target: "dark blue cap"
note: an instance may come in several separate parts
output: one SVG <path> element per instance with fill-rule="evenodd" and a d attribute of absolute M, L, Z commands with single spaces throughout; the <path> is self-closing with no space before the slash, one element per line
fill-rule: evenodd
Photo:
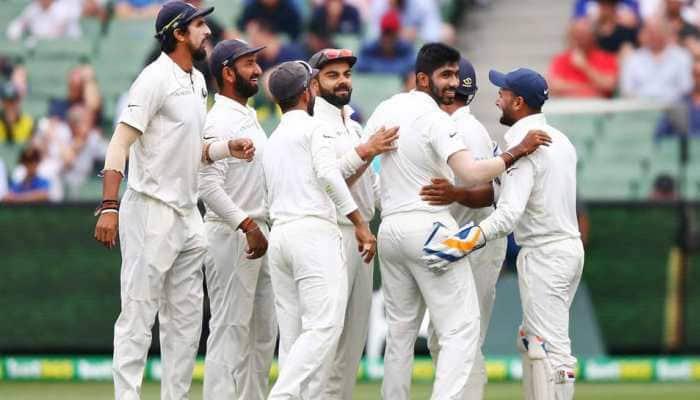
<path fill-rule="evenodd" d="M 155 27 L 156 29 L 156 38 L 162 40 L 166 33 L 180 27 L 185 26 L 194 19 L 201 16 L 206 16 L 214 11 L 214 7 L 210 7 L 199 9 L 192 5 L 183 1 L 175 0 L 164 4 L 157 15 Z"/>
<path fill-rule="evenodd" d="M 309 87 L 311 79 L 318 73 L 318 70 L 313 68 L 305 61 L 297 60 L 284 62 L 278 65 L 270 74 L 268 81 L 268 87 L 270 92 L 277 102 L 287 100 L 299 95 Z"/>
<path fill-rule="evenodd" d="M 457 93 L 468 98 L 474 95 L 478 89 L 477 85 L 476 74 L 475 70 L 471 62 L 464 58 L 461 58 L 459 64 L 459 75 L 460 83 L 457 89 Z"/>
<path fill-rule="evenodd" d="M 493 70 L 489 71 L 489 79 L 491 83 L 498 87 L 512 91 L 518 96 L 523 97 L 525 103 L 534 108 L 541 108 L 548 98 L 548 86 L 546 81 L 538 72 L 525 68 L 520 68 L 506 74 Z"/>
<path fill-rule="evenodd" d="M 245 41 L 238 39 L 220 41 L 214 48 L 210 58 L 210 68 L 213 73 L 217 73 L 225 66 L 230 66 L 237 59 L 246 55 L 256 53 L 265 48 L 265 46 L 255 47 L 251 47 Z"/>

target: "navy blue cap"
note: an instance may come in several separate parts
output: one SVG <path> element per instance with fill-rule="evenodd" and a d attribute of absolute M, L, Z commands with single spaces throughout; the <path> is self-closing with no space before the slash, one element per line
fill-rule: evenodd
<path fill-rule="evenodd" d="M 164 4 L 157 15 L 155 27 L 156 31 L 155 38 L 162 40 L 166 32 L 170 31 L 182 26 L 185 26 L 194 19 L 198 17 L 210 14 L 214 11 L 214 7 L 210 7 L 199 9 L 192 5 L 183 1 L 175 0 Z"/>
<path fill-rule="evenodd" d="M 473 96 L 476 92 L 478 88 L 477 86 L 476 73 L 474 68 L 470 61 L 464 58 L 461 58 L 459 64 L 459 75 L 460 83 L 456 91 L 460 95 L 467 97 Z"/>
<path fill-rule="evenodd" d="M 245 41 L 238 39 L 220 41 L 214 48 L 210 58 L 210 68 L 213 73 L 218 73 L 224 66 L 228 66 L 241 57 L 258 52 L 265 48 L 265 46 L 253 47 L 249 46 Z"/>
<path fill-rule="evenodd" d="M 301 94 L 304 90 L 308 89 L 311 80 L 318 71 L 310 66 L 307 62 L 299 60 L 284 62 L 277 66 L 270 74 L 268 81 L 268 87 L 271 94 L 278 102 L 290 99 Z"/>
<path fill-rule="evenodd" d="M 493 70 L 489 71 L 489 79 L 491 83 L 498 87 L 512 91 L 518 96 L 523 97 L 525 103 L 534 108 L 540 108 L 548 98 L 548 86 L 546 80 L 538 72 L 525 68 L 520 68 L 506 74 Z"/>

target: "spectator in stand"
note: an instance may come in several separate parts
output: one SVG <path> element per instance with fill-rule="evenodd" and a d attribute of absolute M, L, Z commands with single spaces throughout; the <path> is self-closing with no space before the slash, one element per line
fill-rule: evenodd
<path fill-rule="evenodd" d="M 302 50 L 304 54 L 304 60 L 308 59 L 319 51 L 329 48 L 338 48 L 333 41 L 332 35 L 329 31 L 327 26 L 323 21 L 317 20 L 312 20 L 304 36 L 304 41 Z"/>
<path fill-rule="evenodd" d="M 67 188 L 67 198 L 77 198 L 81 187 L 91 173 L 96 170 L 95 165 L 100 163 L 104 160 L 108 144 L 97 129 L 92 125 L 89 111 L 83 105 L 76 105 L 71 108 L 68 114 L 67 122 L 71 133 L 71 140 L 64 152 L 62 180 Z"/>
<path fill-rule="evenodd" d="M 675 113 L 671 112 L 661 119 L 655 133 L 655 139 L 661 139 L 669 137 L 676 137 L 681 136 L 686 130 L 690 137 L 700 138 L 700 61 L 696 61 L 693 65 L 693 88 L 690 94 L 683 97 L 682 108 L 679 109 L 680 113 Z"/>
<path fill-rule="evenodd" d="M 658 100 L 664 102 L 674 102 L 679 100 L 691 90 L 693 85 L 691 73 L 692 65 L 692 60 L 688 51 L 674 44 L 672 38 L 672 31 L 669 24 L 663 18 L 653 17 L 646 21 L 640 32 L 640 42 L 642 46 L 626 58 L 622 66 L 620 78 L 620 90 L 623 96 Z"/>
<path fill-rule="evenodd" d="M 12 82 L 6 82 L 0 88 L 0 97 L 2 108 L 0 111 L 0 143 L 16 144 L 28 142 L 31 138 L 34 130 L 34 119 L 29 115 L 22 112 L 21 105 L 21 98 L 18 90 Z"/>
<path fill-rule="evenodd" d="M 17 64 L 10 59 L 10 57 L 0 55 L 0 81 L 8 81 L 12 82 L 22 98 L 26 96 L 27 92 L 27 72 L 23 65 Z"/>
<path fill-rule="evenodd" d="M 551 95 L 562 97 L 611 97 L 617 86 L 618 74 L 618 66 L 616 56 L 598 48 L 592 24 L 586 17 L 575 21 L 570 25 L 568 37 L 569 45 L 567 50 L 554 57 L 549 69 L 548 81 Z"/>
<path fill-rule="evenodd" d="M 83 105 L 91 112 L 92 122 L 97 125 L 101 124 L 102 120 L 102 101 L 100 92 L 93 68 L 89 65 L 81 65 L 69 71 L 67 81 L 67 97 L 64 99 L 51 99 L 49 103 L 49 115 L 57 117 L 65 121 L 67 117 L 68 110 L 73 106 L 77 104 Z"/>
<path fill-rule="evenodd" d="M 252 47 L 265 46 L 263 50 L 257 54 L 257 61 L 263 71 L 267 71 L 272 67 L 286 61 L 305 59 L 303 52 L 295 43 L 284 43 L 271 24 L 266 20 L 258 20 L 254 19 L 247 22 L 245 31 L 248 39 Z"/>
<path fill-rule="evenodd" d="M 238 23 L 239 30 L 247 30 L 249 22 L 253 20 L 265 21 L 271 26 L 274 31 L 287 34 L 291 40 L 295 40 L 300 36 L 302 24 L 301 16 L 298 10 L 291 0 L 254 0 L 246 4 Z"/>
<path fill-rule="evenodd" d="M 5 203 L 26 203 L 45 202 L 49 200 L 49 181 L 39 175 L 38 168 L 41 161 L 41 152 L 37 149 L 33 147 L 28 147 L 21 153 L 19 161 L 25 172 L 24 177 L 11 183 L 9 191 L 2 200 Z"/>
<path fill-rule="evenodd" d="M 71 140 L 71 131 L 67 124 L 63 121 L 56 117 L 48 117 L 38 120 L 36 132 L 32 141 L 32 146 L 41 151 L 41 161 L 38 167 L 38 174 L 49 182 L 49 199 L 52 201 L 61 201 L 64 197 L 64 188 L 62 180 L 62 175 L 65 164 L 65 160 L 69 152 Z M 14 169 L 12 176 L 15 181 L 24 179 L 27 173 L 26 169 L 20 165 Z"/>
<path fill-rule="evenodd" d="M 318 5 L 314 8 L 311 20 L 311 25 L 320 24 L 325 25 L 327 31 L 333 34 L 351 34 L 360 35 L 362 27 L 362 22 L 358 9 L 349 4 L 344 0 L 326 0 L 322 5 Z"/>
<path fill-rule="evenodd" d="M 652 191 L 649 196 L 650 200 L 655 201 L 664 202 L 669 201 L 673 201 L 678 199 L 678 193 L 676 189 L 676 182 L 674 178 L 670 175 L 666 173 L 663 173 L 658 175 L 655 179 L 653 184 Z"/>
<path fill-rule="evenodd" d="M 118 18 L 127 19 L 143 19 L 154 18 L 158 13 L 161 7 L 168 0 L 117 0 L 115 3 L 115 13 Z"/>
<path fill-rule="evenodd" d="M 598 8 L 597 16 L 594 23 L 598 45 L 602 50 L 617 54 L 622 58 L 630 53 L 637 45 L 637 41 L 638 31 L 637 27 L 629 27 L 620 23 L 617 16 L 617 5 L 622 0 L 597 0 Z"/>
<path fill-rule="evenodd" d="M 373 38 L 377 37 L 381 26 L 381 21 L 388 11 L 394 10 L 399 13 L 402 28 L 400 36 L 405 40 L 412 43 L 419 39 L 424 42 L 438 42 L 453 43 L 455 39 L 455 30 L 453 26 L 443 22 L 438 2 L 434 0 L 374 0 L 371 5 L 370 36 Z"/>
<path fill-rule="evenodd" d="M 641 15 L 644 20 L 652 16 L 664 15 L 666 5 L 664 0 L 638 0 Z M 681 8 L 681 14 L 686 21 L 692 24 L 698 24 L 700 15 L 700 2 L 696 0 L 681 0 L 682 5 Z"/>
<path fill-rule="evenodd" d="M 379 38 L 363 47 L 355 67 L 356 72 L 400 74 L 411 68 L 415 62 L 415 52 L 412 44 L 400 38 L 399 34 L 401 27 L 400 18 L 397 11 L 391 10 L 381 19 L 381 34 Z"/>
<path fill-rule="evenodd" d="M 642 19 L 640 13 L 639 5 L 637 0 L 618 0 L 615 5 L 615 11 L 617 22 L 622 25 L 631 28 L 635 28 L 639 26 Z M 585 17 L 593 18 L 593 20 L 597 19 L 599 13 L 600 2 L 596 0 L 577 0 L 574 7 L 573 17 L 577 19 Z"/>
<path fill-rule="evenodd" d="M 700 30 L 694 25 L 686 20 L 682 15 L 683 8 L 687 1 L 681 0 L 664 0 L 665 12 L 664 14 L 674 33 L 677 44 L 686 48 L 694 55 L 696 56 L 700 55 Z"/>
<path fill-rule="evenodd" d="M 7 26 L 7 35 L 10 40 L 19 40 L 26 36 L 33 40 L 66 38 L 71 39 L 78 39 L 81 35 L 79 20 L 82 12 L 69 0 L 35 0 L 30 3 L 17 18 L 16 18 Z"/>
<path fill-rule="evenodd" d="M 4 160 L 0 158 L 0 202 L 6 196 L 9 190 L 7 168 L 6 168 Z"/>

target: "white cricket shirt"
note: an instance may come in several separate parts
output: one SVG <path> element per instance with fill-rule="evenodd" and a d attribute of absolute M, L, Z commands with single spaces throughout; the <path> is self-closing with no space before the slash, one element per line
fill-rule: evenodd
<path fill-rule="evenodd" d="M 455 111 L 451 116 L 457 127 L 461 140 L 470 152 L 474 160 L 483 160 L 492 158 L 500 154 L 497 143 L 493 141 L 485 128 L 470 111 L 470 106 L 464 106 Z M 477 224 L 490 215 L 493 211 L 495 207 L 491 206 L 480 208 L 472 208 L 466 207 L 458 203 L 453 203 L 450 207 L 450 211 L 459 225 L 462 226 L 470 222 Z M 464 186 L 458 177 L 455 177 L 456 186 Z M 495 181 L 494 186 L 499 185 Z"/>
<path fill-rule="evenodd" d="M 435 100 L 426 93 L 414 90 L 408 93 L 398 94 L 383 102 L 378 106 L 368 121 L 365 133 L 372 133 L 383 126 L 388 128 L 399 125 L 397 150 L 381 156 L 380 185 L 382 217 L 398 213 L 419 211 L 428 212 L 449 212 L 449 206 L 432 206 L 422 200 L 419 193 L 423 186 L 430 183 L 432 178 L 444 178 L 454 182 L 454 176 L 447 163 L 449 156 L 466 148 L 459 137 L 455 124 L 448 114 L 441 110 Z"/>
<path fill-rule="evenodd" d="M 357 154 L 355 147 L 362 142 L 362 126 L 350 118 L 354 110 L 349 106 L 345 106 L 342 110 L 334 106 L 321 97 L 317 95 L 314 110 L 314 117 L 324 122 L 329 129 L 328 133 L 335 136 L 335 152 L 343 178 L 347 178 L 354 174 L 356 170 L 364 164 Z M 378 189 L 378 178 L 370 165 L 351 187 L 350 191 L 357 205 L 364 220 L 368 222 L 373 218 L 375 210 L 375 189 Z M 342 225 L 353 225 L 344 214 L 338 213 L 338 223 Z M 354 160 L 360 160 L 356 165 Z"/>
<path fill-rule="evenodd" d="M 505 135 L 505 139 L 509 147 L 518 144 L 531 129 L 540 129 L 551 136 L 552 142 L 549 147 L 542 146 L 532 154 L 517 161 L 507 172 L 495 212 L 479 225 L 488 240 L 504 236 L 513 230 L 517 244 L 526 247 L 534 247 L 560 240 L 580 237 L 576 215 L 576 173 L 577 155 L 574 147 L 564 134 L 547 123 L 544 114 L 535 114 L 520 120 L 509 129 Z"/>
<path fill-rule="evenodd" d="M 161 53 L 158 59 L 146 67 L 139 75 L 129 90 L 128 103 L 120 118 L 120 122 L 129 125 L 142 133 L 130 149 L 129 157 L 128 188 L 134 191 L 159 200 L 173 208 L 183 216 L 196 209 L 198 186 L 198 175 L 202 152 L 202 132 L 206 116 L 207 91 L 204 77 L 194 67 L 190 73 L 183 70 L 165 53 Z"/>
<path fill-rule="evenodd" d="M 263 158 L 263 164 L 270 218 L 274 226 L 306 217 L 316 217 L 337 224 L 336 212 L 346 215 L 357 209 L 351 194 L 339 170 L 334 148 L 334 137 L 327 126 L 304 111 L 300 110 L 292 110 L 282 115 L 281 121 L 268 140 Z"/>
<path fill-rule="evenodd" d="M 206 206 L 205 220 L 226 222 L 235 230 L 246 217 L 257 219 L 266 219 L 264 180 L 262 160 L 267 139 L 264 131 L 258 122 L 256 112 L 251 106 L 244 105 L 226 96 L 215 94 L 215 102 L 207 116 L 203 133 L 205 142 L 247 138 L 252 140 L 256 149 L 254 159 L 249 162 L 233 157 L 229 157 L 210 164 L 202 164 L 200 174 L 199 193 Z"/>

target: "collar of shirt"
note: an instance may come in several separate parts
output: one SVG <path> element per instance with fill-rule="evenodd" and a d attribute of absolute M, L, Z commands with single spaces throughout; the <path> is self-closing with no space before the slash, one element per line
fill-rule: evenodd
<path fill-rule="evenodd" d="M 458 109 L 451 115 L 453 120 L 457 120 L 463 117 L 467 117 L 471 115 L 470 108 L 469 106 L 463 106 Z"/>
<path fill-rule="evenodd" d="M 174 62 L 170 56 L 163 52 L 162 51 L 157 61 L 157 62 L 163 66 L 163 68 L 169 68 L 173 70 L 175 75 L 178 80 L 182 79 L 186 79 L 189 84 L 191 76 L 194 71 L 194 66 L 192 72 L 187 72 L 182 69 L 178 64 Z"/>
<path fill-rule="evenodd" d="M 537 113 L 523 118 L 518 121 L 505 133 L 504 137 L 509 147 L 514 145 L 523 139 L 529 130 L 542 127 L 548 123 L 543 113 Z"/>
<path fill-rule="evenodd" d="M 298 109 L 294 109 L 286 112 L 281 116 L 280 122 L 285 122 L 290 121 L 288 122 L 295 123 L 292 121 L 300 121 L 306 119 L 312 119 L 306 111 Z"/>
<path fill-rule="evenodd" d="M 314 116 L 317 116 L 321 118 L 325 121 L 336 123 L 340 121 L 346 122 L 355 111 L 349 105 L 345 105 L 342 109 L 340 109 L 330 103 L 320 96 L 317 96 L 315 101 L 314 110 Z"/>
<path fill-rule="evenodd" d="M 255 111 L 253 108 L 248 105 L 243 105 L 233 99 L 218 93 L 215 96 L 215 102 L 237 112 L 245 114 L 250 114 Z"/>

